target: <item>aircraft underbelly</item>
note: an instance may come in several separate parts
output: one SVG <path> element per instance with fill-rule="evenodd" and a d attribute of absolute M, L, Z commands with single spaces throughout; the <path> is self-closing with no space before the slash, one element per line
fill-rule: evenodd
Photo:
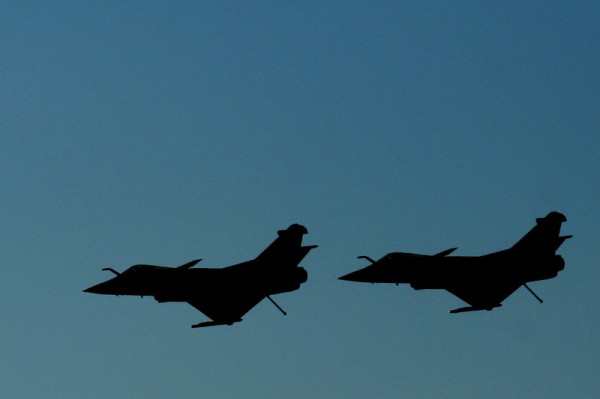
<path fill-rule="evenodd" d="M 414 271 L 409 284 L 415 289 L 448 289 L 458 286 L 463 286 L 492 285 L 506 280 L 507 276 L 499 267 L 487 267 L 479 262 L 468 261 L 461 264 L 451 265 L 446 264 L 422 267 Z"/>

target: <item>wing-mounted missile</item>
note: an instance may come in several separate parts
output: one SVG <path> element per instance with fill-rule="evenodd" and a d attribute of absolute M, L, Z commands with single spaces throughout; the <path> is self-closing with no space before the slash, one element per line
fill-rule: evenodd
<path fill-rule="evenodd" d="M 238 319 L 231 322 L 223 322 L 207 321 L 192 325 L 191 328 L 198 328 L 214 326 L 225 325 L 231 325 L 234 323 L 242 321 L 242 319 Z"/>
<path fill-rule="evenodd" d="M 500 307 L 503 305 L 501 304 L 497 304 L 497 305 L 485 308 L 486 307 L 472 307 L 474 306 L 463 307 L 451 310 L 450 313 L 452 314 L 468 312 L 477 311 L 484 311 L 482 310 L 490 311 L 495 308 Z"/>

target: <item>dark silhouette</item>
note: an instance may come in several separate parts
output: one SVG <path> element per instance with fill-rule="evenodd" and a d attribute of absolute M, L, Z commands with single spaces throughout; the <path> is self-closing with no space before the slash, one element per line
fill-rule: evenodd
<path fill-rule="evenodd" d="M 117 276 L 83 291 L 98 294 L 117 295 L 153 296 L 158 302 L 187 302 L 212 320 L 193 325 L 192 328 L 218 325 L 229 325 L 241 321 L 241 317 L 266 297 L 285 315 L 285 311 L 271 299 L 271 295 L 297 290 L 307 279 L 307 271 L 298 264 L 316 245 L 302 246 L 302 237 L 309 232 L 304 226 L 293 224 L 288 229 L 278 231 L 278 238 L 253 260 L 220 269 L 191 268 L 202 259 L 195 260 L 175 268 L 149 265 L 134 265 L 121 274 L 111 268 L 104 268 Z"/>
<path fill-rule="evenodd" d="M 450 314 L 469 311 L 488 310 L 502 306 L 501 302 L 523 285 L 541 304 L 541 299 L 527 286 L 528 282 L 554 278 L 564 267 L 564 259 L 555 253 L 562 243 L 573 236 L 560 236 L 561 223 L 566 221 L 565 216 L 557 212 L 552 212 L 543 218 L 538 218 L 536 226 L 512 247 L 508 249 L 482 256 L 447 256 L 458 248 L 451 248 L 434 255 L 427 255 L 407 253 L 390 253 L 376 262 L 365 256 L 358 256 L 371 262 L 370 266 L 340 277 L 341 280 L 376 283 L 406 283 L 416 290 L 425 289 L 445 289 L 471 306 L 450 310 Z"/>

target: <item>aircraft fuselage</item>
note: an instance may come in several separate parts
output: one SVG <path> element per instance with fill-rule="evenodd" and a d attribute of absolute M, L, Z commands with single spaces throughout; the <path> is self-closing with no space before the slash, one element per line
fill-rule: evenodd
<path fill-rule="evenodd" d="M 134 265 L 119 275 L 107 281 L 86 289 L 85 292 L 98 294 L 113 295 L 153 296 L 158 302 L 188 302 L 192 298 L 196 298 L 200 295 L 213 295 L 221 291 L 233 292 L 248 291 L 251 284 L 251 291 L 261 292 L 267 295 L 272 295 L 297 290 L 307 279 L 307 271 L 301 267 L 286 269 L 277 268 L 267 269 L 255 267 L 252 261 L 221 269 L 202 268 L 181 270 L 167 267 L 148 265 Z"/>
<path fill-rule="evenodd" d="M 409 284 L 415 289 L 446 289 L 457 281 L 464 285 L 472 280 L 473 284 L 486 280 L 495 281 L 506 280 L 528 282 L 549 279 L 555 277 L 564 267 L 564 260 L 559 254 L 545 257 L 528 257 L 513 253 L 509 250 L 482 256 L 452 256 L 442 257 L 405 253 L 390 253 L 371 265 L 367 267 L 340 277 L 341 280 L 361 282 L 382 283 Z"/>

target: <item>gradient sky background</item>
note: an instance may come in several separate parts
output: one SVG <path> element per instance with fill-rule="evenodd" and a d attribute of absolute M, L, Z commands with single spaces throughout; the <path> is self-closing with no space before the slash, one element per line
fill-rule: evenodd
<path fill-rule="evenodd" d="M 1 263 L 0 396 L 4 398 L 301 398 L 420 398 L 595 397 L 600 391 L 600 270 L 600 5 L 595 1 L 403 2 L 307 1 L 293 4 L 277 2 L 77 2 L 61 1 L 0 4 L 0 133 Z M 275 297 L 289 313 L 285 318 L 265 300 L 232 327 L 189 329 L 207 318 L 186 304 L 157 304 L 152 298 L 112 297 L 85 294 L 80 291 L 110 277 L 101 267 L 125 268 L 137 262 L 175 266 L 200 257 L 204 267 L 222 267 L 255 257 L 276 237 L 276 231 L 297 222 L 309 228 L 304 243 L 320 245 L 302 261 L 310 279 L 299 291 Z M 575 235 L 560 248 L 567 268 L 555 279 L 530 285 L 546 301 L 542 306 L 522 288 L 495 311 L 452 315 L 448 311 L 464 303 L 445 291 L 415 291 L 407 286 L 353 284 L 336 278 L 367 264 L 356 255 L 379 257 L 391 251 L 434 253 L 457 245 L 459 255 L 477 255 L 509 247 L 552 209 L 568 216 L 562 233 Z"/>

